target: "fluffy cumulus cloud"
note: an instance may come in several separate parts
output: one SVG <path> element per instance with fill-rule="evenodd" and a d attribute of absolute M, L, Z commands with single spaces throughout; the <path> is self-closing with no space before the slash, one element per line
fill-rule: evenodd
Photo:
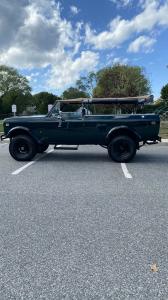
<path fill-rule="evenodd" d="M 78 23 L 73 28 L 71 22 L 61 17 L 60 9 L 60 5 L 53 0 L 13 0 L 11 5 L 11 0 L 0 0 L 0 64 L 5 64 L 19 68 L 30 68 L 28 69 L 38 68 L 51 67 L 50 78 L 49 82 L 54 86 L 54 80 L 56 89 L 58 84 L 60 89 L 67 85 L 73 83 L 73 79 L 83 71 L 92 68 L 96 65 L 99 56 L 94 51 L 80 53 L 76 56 L 79 51 L 81 41 L 80 32 L 82 24 Z M 74 73 L 68 72 L 58 72 L 57 69 L 65 70 L 66 66 Z"/>
<path fill-rule="evenodd" d="M 117 62 L 124 63 L 128 62 L 127 58 L 122 58 L 123 54 L 111 55 L 111 49 L 118 48 L 125 45 L 129 52 L 136 53 L 140 51 L 147 52 L 151 51 L 156 41 L 152 36 L 155 29 L 168 27 L 168 0 L 139 0 L 138 5 L 140 12 L 132 18 L 128 19 L 117 16 L 108 24 L 106 30 L 98 32 L 88 24 L 84 24 L 78 17 L 78 21 L 68 20 L 62 17 L 63 10 L 58 1 L 54 0 L 0 0 L 0 64 L 6 64 L 21 69 L 30 70 L 27 73 L 31 82 L 36 82 L 38 77 L 43 76 L 43 81 L 46 86 L 56 90 L 60 90 L 74 83 L 83 72 L 87 72 L 94 69 L 102 64 L 101 60 L 112 64 Z M 137 1 L 133 0 L 110 0 L 115 4 L 126 8 L 135 3 L 137 6 Z M 79 8 L 73 5 L 69 7 L 72 16 L 79 14 Z M 106 58 L 108 51 L 103 52 L 104 49 L 109 49 L 110 56 Z M 39 68 L 39 74 L 33 72 L 37 68 Z M 47 75 L 43 73 L 47 69 Z"/>
<path fill-rule="evenodd" d="M 146 1 L 141 1 L 142 11 L 141 13 L 129 20 L 123 19 L 119 16 L 112 20 L 108 27 L 108 30 L 98 33 L 91 29 L 89 25 L 86 25 L 86 43 L 91 45 L 97 49 L 111 49 L 119 46 L 134 36 L 144 32 L 150 32 L 154 29 L 158 27 L 163 27 L 168 26 L 168 1 L 161 1 L 150 0 Z"/>
<path fill-rule="evenodd" d="M 152 48 L 155 43 L 156 43 L 156 39 L 148 37 L 149 36 L 140 36 L 136 39 L 129 45 L 128 52 L 131 52 L 136 53 L 141 51 L 142 52 L 148 53 L 152 51 L 154 49 Z"/>
<path fill-rule="evenodd" d="M 79 9 L 75 6 L 71 6 L 70 9 L 72 14 L 75 15 L 79 13 Z"/>
<path fill-rule="evenodd" d="M 110 0 L 110 2 L 111 2 L 116 5 L 118 5 L 116 6 L 120 8 L 121 7 L 126 7 L 132 4 L 133 0 Z"/>
<path fill-rule="evenodd" d="M 28 5 L 28 0 L 22 0 L 24 1 L 17 0 L 13 0 L 11 6 L 11 1 L 5 0 L 1 0 L 0 3 L 0 49 L 5 51 L 6 48 L 10 47 L 10 46 L 13 42 L 14 41 L 19 29 L 22 25 L 24 22 L 26 15 L 25 6 Z"/>
<path fill-rule="evenodd" d="M 113 57 L 112 64 L 120 64 L 124 65 L 128 64 L 128 58 L 115 57 L 114 59 Z"/>
<path fill-rule="evenodd" d="M 106 55 L 106 65 L 109 66 L 116 64 L 120 64 L 125 65 L 129 63 L 129 59 L 127 58 L 117 56 L 116 57 L 114 53 L 110 53 Z"/>
<path fill-rule="evenodd" d="M 98 63 L 99 59 L 99 55 L 96 53 L 89 51 L 83 51 L 79 57 L 75 59 L 73 59 L 69 56 L 66 55 L 66 53 L 63 53 L 63 58 L 62 58 L 64 62 L 61 66 L 61 68 L 56 64 L 53 68 L 52 67 L 50 79 L 48 80 L 48 84 L 52 89 L 56 86 L 59 88 L 66 87 L 68 83 L 72 83 L 79 79 L 80 73 L 83 70 L 91 71 L 95 68 Z"/>

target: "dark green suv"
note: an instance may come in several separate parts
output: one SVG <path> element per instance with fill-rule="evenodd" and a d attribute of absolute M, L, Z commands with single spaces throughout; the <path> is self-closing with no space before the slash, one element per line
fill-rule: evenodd
<path fill-rule="evenodd" d="M 95 105 L 99 105 L 99 109 L 103 105 L 108 105 L 108 107 L 116 105 L 127 105 L 131 104 L 138 105 L 149 99 L 145 97 L 132 97 L 134 98 L 104 99 L 86 99 L 60 100 L 56 102 L 52 109 L 46 116 L 13 117 L 4 120 L 4 135 L 0 137 L 2 141 L 7 138 L 10 138 L 9 151 L 12 157 L 19 161 L 27 161 L 32 159 L 38 153 L 42 153 L 47 149 L 49 145 L 82 145 L 91 144 L 100 145 L 106 148 L 111 159 L 118 162 L 127 162 L 133 159 L 136 153 L 136 150 L 140 148 L 140 144 L 144 144 L 150 142 L 155 143 L 160 140 L 159 136 L 160 120 L 159 116 L 154 114 L 116 114 L 107 115 L 103 114 L 99 115 L 90 113 Z M 60 104 L 63 106 L 67 104 L 74 104 L 80 107 L 77 112 L 62 112 L 60 109 Z"/>

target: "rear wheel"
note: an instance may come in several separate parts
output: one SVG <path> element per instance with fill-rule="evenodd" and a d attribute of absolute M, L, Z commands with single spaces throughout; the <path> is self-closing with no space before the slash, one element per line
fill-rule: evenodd
<path fill-rule="evenodd" d="M 113 138 L 108 147 L 108 151 L 109 157 L 113 160 L 117 162 L 127 162 L 131 161 L 134 157 L 136 153 L 136 144 L 133 139 L 128 136 L 118 136 L 114 138 Z"/>
<path fill-rule="evenodd" d="M 38 148 L 38 153 L 42 153 L 46 151 L 48 149 L 49 145 L 47 144 L 41 144 L 43 145 L 39 145 Z"/>
<path fill-rule="evenodd" d="M 11 139 L 9 146 L 9 151 L 11 155 L 15 160 L 20 161 L 28 161 L 32 159 L 36 154 L 37 152 L 37 148 L 35 143 L 32 138 L 26 135 L 20 135 Z"/>

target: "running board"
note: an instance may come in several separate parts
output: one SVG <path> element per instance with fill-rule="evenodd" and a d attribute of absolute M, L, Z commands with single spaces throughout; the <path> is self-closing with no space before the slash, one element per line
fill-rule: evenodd
<path fill-rule="evenodd" d="M 74 145 L 70 146 L 59 145 L 55 145 L 54 148 L 54 150 L 78 150 L 79 145 L 76 145 L 72 146 Z"/>

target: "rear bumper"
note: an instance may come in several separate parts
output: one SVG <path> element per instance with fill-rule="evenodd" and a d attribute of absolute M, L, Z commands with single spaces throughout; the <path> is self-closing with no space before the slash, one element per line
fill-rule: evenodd
<path fill-rule="evenodd" d="M 152 141 L 157 142 L 161 142 L 162 140 L 163 139 L 159 136 L 158 136 Z"/>
<path fill-rule="evenodd" d="M 152 139 L 140 141 L 142 142 L 139 144 L 139 148 L 143 147 L 146 143 L 148 145 L 152 145 L 159 144 L 157 143 L 162 141 L 161 137 L 158 136 Z"/>
<path fill-rule="evenodd" d="M 157 137 L 151 140 L 148 140 L 144 141 L 144 144 L 152 145 L 153 144 L 157 144 L 157 143 L 162 141 L 161 137 L 157 136 Z"/>

